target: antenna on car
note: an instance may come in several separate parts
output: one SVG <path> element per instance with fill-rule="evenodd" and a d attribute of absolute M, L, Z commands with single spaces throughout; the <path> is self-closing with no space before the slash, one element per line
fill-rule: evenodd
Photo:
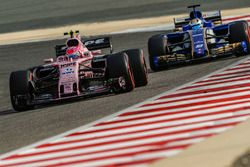
<path fill-rule="evenodd" d="M 66 32 L 65 31 L 64 36 L 69 35 L 70 35 L 71 38 L 75 37 L 74 36 L 74 34 L 78 34 L 79 32 L 79 30 L 73 31 L 71 30 L 70 32 Z"/>
<path fill-rule="evenodd" d="M 196 5 L 191 5 L 186 8 L 193 8 L 194 17 L 197 18 L 196 7 L 200 7 L 202 5 L 198 4 L 194 4 Z"/>

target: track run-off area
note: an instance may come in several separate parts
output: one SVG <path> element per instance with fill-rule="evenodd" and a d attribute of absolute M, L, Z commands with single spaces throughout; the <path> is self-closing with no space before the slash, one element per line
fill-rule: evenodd
<path fill-rule="evenodd" d="M 207 138 L 223 132 L 246 120 L 250 117 L 250 58 L 246 58 L 231 66 L 198 80 L 162 94 L 135 106 L 131 107 L 105 119 L 97 122 L 90 126 L 85 126 L 27 148 L 11 154 L 1 159 L 0 166 L 84 166 L 88 167 L 95 166 L 142 166 L 159 159 L 176 155 L 184 149 L 191 145 L 202 141 Z"/>

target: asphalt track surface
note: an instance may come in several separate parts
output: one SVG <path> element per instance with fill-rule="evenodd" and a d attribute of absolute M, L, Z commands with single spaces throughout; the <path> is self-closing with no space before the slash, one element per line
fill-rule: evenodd
<path fill-rule="evenodd" d="M 1 72 L 0 77 L 0 105 L 0 135 L 0 153 L 4 153 L 11 150 L 27 145 L 45 138 L 49 137 L 94 121 L 109 115 L 153 96 L 181 85 L 203 76 L 239 60 L 240 58 L 233 57 L 205 63 L 189 65 L 182 67 L 176 67 L 168 70 L 155 73 L 150 72 L 149 77 L 149 82 L 148 86 L 136 89 L 133 92 L 119 95 L 113 95 L 84 100 L 62 104 L 44 107 L 29 111 L 16 113 L 11 108 L 9 99 L 8 84 L 8 80 L 10 72 L 16 70 L 28 68 L 29 66 L 36 65 L 42 62 L 43 58 L 49 57 L 53 57 L 53 46 L 60 41 L 51 41 L 49 42 L 45 42 L 25 44 L 5 46 L 0 47 L 1 56 L 0 59 L 1 64 L 0 69 Z M 142 33 L 118 35 L 112 37 L 117 51 L 129 48 L 138 47 L 143 48 L 146 52 L 146 42 L 149 36 L 156 33 L 154 32 L 150 33 Z"/>
<path fill-rule="evenodd" d="M 16 113 L 11 108 L 9 97 L 8 84 L 9 75 L 11 71 L 23 69 L 36 65 L 41 64 L 44 58 L 54 57 L 54 45 L 63 42 L 61 41 L 50 41 L 46 42 L 41 42 L 4 46 L 0 46 L 0 154 L 4 153 L 55 135 L 72 129 L 94 121 L 109 115 L 158 94 L 194 80 L 233 63 L 243 58 L 243 57 L 238 58 L 234 57 L 222 59 L 216 61 L 173 68 L 168 70 L 155 73 L 150 72 L 149 77 L 149 82 L 148 86 L 136 89 L 133 92 L 114 96 L 113 95 L 84 100 L 62 104 L 44 107 L 29 111 Z M 152 35 L 158 32 L 149 32 L 147 33 L 139 33 L 116 35 L 113 36 L 113 41 L 115 50 L 118 51 L 125 49 L 138 47 L 144 49 L 146 58 L 147 60 L 147 39 Z M 243 1 L 237 1 L 238 5 L 248 4 L 250 3 L 248 0 Z M 227 0 L 227 5 L 231 3 L 235 5 L 235 1 L 231 0 Z M 159 0 L 154 3 L 161 6 Z M 12 23 L 18 26 L 20 23 Z M 219 1 L 223 4 L 226 1 Z M 176 1 L 176 3 L 180 3 L 182 1 Z M 37 5 L 38 1 L 32 5 Z M 47 2 L 46 0 L 38 2 Z M 208 3 L 211 1 L 205 1 Z M 234 6 L 238 7 L 242 6 Z"/>
<path fill-rule="evenodd" d="M 15 31 L 61 26 L 72 24 L 91 22 L 100 22 L 114 20 L 120 20 L 132 18 L 143 18 L 157 16 L 178 14 L 187 12 L 188 10 L 185 6 L 192 4 L 202 3 L 202 10 L 211 10 L 230 9 L 246 7 L 250 6 L 250 0 L 220 0 L 218 1 L 212 0 L 156 0 L 103 0 L 42 0 L 37 1 L 31 0 L 12 0 L 8 1 L 4 0 L 0 0 L 0 33 Z"/>

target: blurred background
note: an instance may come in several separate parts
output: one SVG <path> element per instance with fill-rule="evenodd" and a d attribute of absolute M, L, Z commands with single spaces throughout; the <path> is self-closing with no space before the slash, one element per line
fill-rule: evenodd
<path fill-rule="evenodd" d="M 125 0 L 127 1 L 119 0 L 44 0 L 35 1 L 33 0 L 0 0 L 0 33 L 33 29 L 53 27 L 80 23 L 93 22 L 101 22 L 113 20 L 120 20 L 134 18 L 142 18 L 156 16 L 170 15 L 182 13 L 186 13 L 188 11 L 186 6 L 192 4 L 202 4 L 201 8 L 203 11 L 209 10 L 230 9 L 246 7 L 250 7 L 250 0 L 174 0 Z"/>

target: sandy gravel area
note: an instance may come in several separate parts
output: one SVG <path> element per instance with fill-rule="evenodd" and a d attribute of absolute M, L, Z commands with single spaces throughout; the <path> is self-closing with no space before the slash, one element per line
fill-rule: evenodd
<path fill-rule="evenodd" d="M 225 132 L 219 135 L 210 138 L 200 143 L 193 145 L 184 151 L 177 155 L 173 157 L 167 158 L 159 161 L 149 166 L 152 167 L 209 167 L 233 167 L 232 165 L 238 157 L 244 154 L 250 147 L 250 133 L 249 129 L 250 125 L 250 119 Z M 244 166 L 247 167 L 249 166 Z"/>
<path fill-rule="evenodd" d="M 66 31 L 73 30 L 80 30 L 81 34 L 86 36 L 103 34 L 118 31 L 134 28 L 141 28 L 153 26 L 156 26 L 173 22 L 173 18 L 176 17 L 186 16 L 186 12 L 185 14 L 173 15 L 140 19 L 132 19 L 121 21 L 115 21 L 103 22 L 87 24 L 82 24 L 72 25 L 55 28 L 41 29 L 25 31 L 15 32 L 10 33 L 0 34 L 0 45 L 7 44 L 15 43 L 19 43 L 31 41 L 38 41 L 52 39 L 58 39 L 63 38 L 62 34 Z M 223 10 L 222 13 L 223 16 L 232 16 L 246 14 L 250 13 L 250 7 L 246 8 L 243 8 L 231 10 Z"/>

